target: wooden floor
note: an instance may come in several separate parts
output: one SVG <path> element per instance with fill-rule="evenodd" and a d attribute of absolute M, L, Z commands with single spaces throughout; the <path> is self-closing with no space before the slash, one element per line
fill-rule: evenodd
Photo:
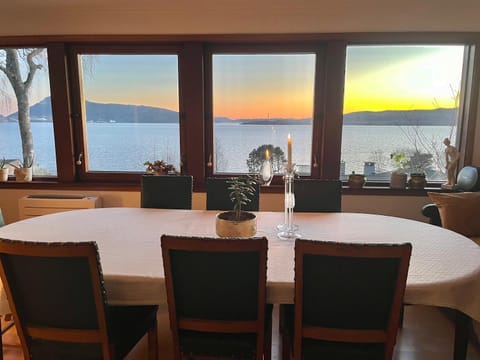
<path fill-rule="evenodd" d="M 400 331 L 395 351 L 394 360 L 451 360 L 453 352 L 453 342 L 454 330 L 452 320 L 437 308 L 423 306 L 407 306 L 405 310 L 404 325 Z M 172 346 L 168 326 L 168 315 L 166 311 L 159 311 L 158 317 L 159 327 L 159 337 L 160 359 L 165 360 L 173 359 Z M 5 333 L 3 337 L 4 346 L 3 351 L 5 360 L 17 360 L 24 359 L 16 332 L 14 328 Z M 146 359 L 146 339 L 142 339 L 129 355 L 126 360 Z M 275 331 L 278 327 L 278 316 L 274 315 L 274 330 L 272 356 L 274 360 L 279 360 L 279 344 L 278 337 Z M 480 360 L 480 346 L 476 344 L 469 344 L 467 360 Z M 2 322 L 2 328 L 6 325 Z"/>

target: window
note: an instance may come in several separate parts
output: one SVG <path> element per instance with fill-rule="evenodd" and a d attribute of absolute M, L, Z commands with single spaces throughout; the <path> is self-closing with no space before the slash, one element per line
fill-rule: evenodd
<path fill-rule="evenodd" d="M 314 53 L 227 54 L 215 53 L 212 60 L 212 86 L 214 130 L 214 173 L 257 173 L 265 156 L 265 150 L 269 149 L 274 172 L 278 173 L 282 171 L 284 162 L 287 158 L 287 137 L 290 133 L 294 145 L 292 159 L 297 166 L 298 172 L 303 175 L 310 175 L 310 164 L 312 156 L 312 141 L 315 68 L 316 57 Z"/>
<path fill-rule="evenodd" d="M 81 102 L 84 137 L 83 155 L 86 172 L 144 172 L 146 168 L 143 164 L 147 161 L 163 160 L 179 169 L 180 165 L 179 93 L 178 76 L 178 60 L 176 54 L 125 54 L 81 53 L 78 57 L 80 76 Z"/>
<path fill-rule="evenodd" d="M 352 172 L 365 174 L 369 181 L 389 181 L 391 171 L 397 167 L 390 157 L 399 159 L 397 155 L 401 155 L 408 172 L 425 172 L 428 181 L 444 181 L 446 177 L 445 168 L 444 139 L 449 138 L 454 145 L 457 136 L 459 104 L 465 46 L 441 46 L 435 45 L 425 46 L 385 45 L 379 46 L 367 45 L 347 46 L 347 48 L 341 159 L 341 178 L 345 179 Z"/>
<path fill-rule="evenodd" d="M 1 48 L 0 53 L 0 133 L 2 137 L 0 144 L 0 159 L 4 158 L 14 166 L 20 166 L 31 163 L 33 167 L 33 176 L 56 176 L 57 172 L 50 91 L 47 50 L 43 48 Z"/>

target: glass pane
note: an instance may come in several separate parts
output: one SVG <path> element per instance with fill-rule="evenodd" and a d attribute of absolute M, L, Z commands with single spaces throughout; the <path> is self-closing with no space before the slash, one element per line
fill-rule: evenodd
<path fill-rule="evenodd" d="M 10 163 L 11 174 L 13 174 L 13 167 L 33 163 L 33 176 L 57 176 L 54 134 L 53 129 L 47 50 L 43 48 L 1 48 L 0 53 L 0 133 L 2 137 L 0 144 L 0 160 L 4 158 Z M 29 66 L 28 58 L 32 58 Z M 15 77 L 20 82 L 14 82 Z"/>
<path fill-rule="evenodd" d="M 342 143 L 342 152 L 341 177 L 344 179 L 353 172 L 366 175 L 369 181 L 388 181 L 392 171 L 400 167 L 391 158 L 402 159 L 408 173 L 424 171 L 429 181 L 442 181 L 446 180 L 445 165 L 445 150 L 444 139 L 449 138 L 455 144 L 464 47 L 460 46 L 348 46 L 347 56 Z"/>
<path fill-rule="evenodd" d="M 81 55 L 79 59 L 82 67 L 84 114 L 86 114 L 86 133 L 87 171 L 145 171 L 144 163 L 150 161 L 163 160 L 180 170 L 178 79 L 178 62 L 177 55 L 96 55 Z"/>
<path fill-rule="evenodd" d="M 214 173 L 257 173 L 265 157 L 265 150 L 269 149 L 275 173 L 283 170 L 283 161 L 287 159 L 287 135 L 291 134 L 293 146 L 292 162 L 297 164 L 297 169 L 300 174 L 309 175 L 312 143 L 312 122 L 314 91 L 315 63 L 315 54 L 254 54 L 250 55 L 232 54 L 218 54 L 213 56 L 213 105 L 214 127 Z"/>

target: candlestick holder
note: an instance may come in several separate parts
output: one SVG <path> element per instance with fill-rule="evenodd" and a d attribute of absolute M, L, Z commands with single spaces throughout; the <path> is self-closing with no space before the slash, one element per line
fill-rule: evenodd
<path fill-rule="evenodd" d="M 295 204 L 294 190 L 293 185 L 295 169 L 295 165 L 293 163 L 291 166 L 287 166 L 285 170 L 284 180 L 285 188 L 285 194 L 284 217 L 285 215 L 284 223 L 276 227 L 281 231 L 277 235 L 281 240 L 295 239 L 301 237 L 301 234 L 297 232 L 299 226 L 293 225 L 293 211 Z"/>
<path fill-rule="evenodd" d="M 261 185 L 268 186 L 269 186 L 273 178 L 273 169 L 271 161 L 268 159 L 269 160 L 264 160 L 260 169 L 260 173 L 259 176 Z"/>

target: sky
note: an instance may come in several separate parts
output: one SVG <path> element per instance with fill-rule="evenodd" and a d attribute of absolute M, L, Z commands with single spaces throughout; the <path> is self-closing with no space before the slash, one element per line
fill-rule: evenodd
<path fill-rule="evenodd" d="M 460 84 L 464 46 L 349 46 L 347 52 L 344 112 L 396 110 L 431 109 L 440 107 L 449 108 L 456 106 L 454 99 Z M 315 54 L 303 53 L 299 54 L 269 54 L 265 55 L 227 54 L 216 54 L 213 58 L 213 83 L 214 97 L 213 102 L 214 116 L 237 118 L 312 118 L 313 109 Z M 84 96 L 88 101 L 153 106 L 178 111 L 178 62 L 177 55 L 82 55 Z M 16 111 L 16 104 L 7 99 L 13 95 L 9 85 L 0 72 L 0 114 L 6 115 Z M 46 69 L 37 74 L 31 96 L 33 104 L 49 95 L 48 73 Z"/>

